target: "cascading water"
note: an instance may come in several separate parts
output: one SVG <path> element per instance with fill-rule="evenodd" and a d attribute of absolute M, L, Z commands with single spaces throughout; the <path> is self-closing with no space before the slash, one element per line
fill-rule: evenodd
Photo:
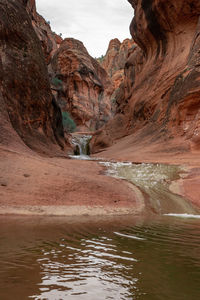
<path fill-rule="evenodd" d="M 89 144 L 92 137 L 92 135 L 88 135 L 84 134 L 85 135 L 77 134 L 73 134 L 72 137 L 71 142 L 74 147 L 74 155 L 72 156 L 71 157 L 79 159 L 89 159 L 90 151 L 90 149 Z"/>
<path fill-rule="evenodd" d="M 172 182 L 175 180 L 180 179 L 180 174 L 185 171 L 180 166 L 159 164 L 134 164 L 130 162 L 125 163 L 119 162 L 115 163 L 111 162 L 99 162 L 108 168 L 106 173 L 113 177 L 124 179 L 132 183 L 138 187 L 146 196 L 147 200 L 147 206 L 152 211 L 158 214 L 172 214 L 184 216 L 191 215 L 198 213 L 191 203 L 182 197 L 172 191 L 170 187 Z"/>

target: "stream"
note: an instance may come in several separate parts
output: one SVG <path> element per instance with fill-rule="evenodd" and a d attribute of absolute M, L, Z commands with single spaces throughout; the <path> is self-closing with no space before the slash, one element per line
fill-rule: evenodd
<path fill-rule="evenodd" d="M 184 176 L 185 171 L 184 167 L 174 165 L 156 164 L 144 163 L 136 164 L 129 162 L 99 162 L 107 168 L 106 174 L 113 177 L 118 178 L 129 181 L 140 189 L 146 199 L 146 210 L 159 214 L 164 215 L 168 214 L 179 215 L 188 214 L 193 215 L 197 217 L 198 212 L 187 199 L 185 199 L 172 191 L 171 186 L 173 182 L 181 178 L 181 176 Z"/>
<path fill-rule="evenodd" d="M 150 213 L 141 216 L 77 217 L 70 218 L 60 217 L 44 217 L 0 216 L 0 299 L 5 300 L 43 299 L 58 300 L 69 299 L 76 300 L 103 300 L 107 299 L 120 300 L 132 299 L 147 300 L 197 300 L 200 296 L 200 215 L 190 203 L 172 191 L 171 183 L 184 175 L 184 168 L 159 164 L 140 164 L 99 161 L 105 169 L 105 176 L 112 176 L 121 180 L 127 180 L 136 186 L 143 193 L 146 203 L 146 208 Z M 71 155 L 72 158 L 85 159 L 91 159 L 84 151 L 80 150 L 78 155 Z M 84 137 L 85 149 L 88 142 Z"/>

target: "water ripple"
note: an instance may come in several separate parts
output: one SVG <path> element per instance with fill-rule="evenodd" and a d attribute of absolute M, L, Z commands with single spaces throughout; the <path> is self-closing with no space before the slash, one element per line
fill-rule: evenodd
<path fill-rule="evenodd" d="M 61 299 L 100 300 L 109 299 L 113 300 L 130 299 L 149 300 L 184 299 L 197 300 L 199 295 L 200 277 L 200 225 L 198 219 L 182 219 L 161 217 L 156 221 L 143 223 L 140 219 L 132 224 L 117 225 L 121 219 L 114 223 L 102 224 L 70 224 L 46 226 L 40 226 L 26 229 L 24 226 L 13 233 L 14 228 L 19 227 L 15 224 L 9 231 L 5 225 L 4 229 L 6 234 L 2 233 L 0 248 L 0 299 L 14 299 L 13 290 L 20 300 L 31 299 L 48 299 L 57 300 Z"/>

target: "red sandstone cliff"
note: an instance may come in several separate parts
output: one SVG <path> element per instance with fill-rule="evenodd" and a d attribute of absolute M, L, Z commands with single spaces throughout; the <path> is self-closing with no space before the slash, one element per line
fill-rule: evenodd
<path fill-rule="evenodd" d="M 138 149 L 150 148 L 153 144 L 157 145 L 154 151 L 162 150 L 163 151 L 180 152 L 200 149 L 200 55 L 199 51 L 200 45 L 200 2 L 197 0 L 189 0 L 185 1 L 181 0 L 174 1 L 154 0 L 129 0 L 135 10 L 135 15 L 130 27 L 132 36 L 138 45 L 129 56 L 125 66 L 125 73 L 124 88 L 121 94 L 120 106 L 115 117 L 94 141 L 96 149 L 110 145 L 117 139 L 131 134 L 131 144 L 128 145 L 130 151 L 136 149 L 138 144 Z"/>
<path fill-rule="evenodd" d="M 82 42 L 79 41 L 72 38 L 67 38 L 61 43 L 60 47 L 52 58 L 51 65 L 52 86 L 58 102 L 63 111 L 69 111 L 79 130 L 93 131 L 99 128 L 109 120 L 111 116 L 111 104 L 110 100 L 113 89 L 112 84 L 105 70 L 100 66 L 98 62 L 89 55 Z"/>
<path fill-rule="evenodd" d="M 110 119 L 111 113 L 111 102 L 110 100 L 113 87 L 106 73 L 92 57 L 88 53 L 82 43 L 73 39 L 67 39 L 63 43 L 61 37 L 52 32 L 50 26 L 46 20 L 36 12 L 35 0 L 28 0 L 26 8 L 31 18 L 33 27 L 40 41 L 45 56 L 46 62 L 49 67 L 50 78 L 52 85 L 52 91 L 63 111 L 69 112 L 77 125 L 77 130 L 95 130 L 102 126 Z M 62 49 L 60 51 L 56 52 L 61 45 Z M 77 74 L 80 70 L 80 77 L 78 78 Z"/>
<path fill-rule="evenodd" d="M 123 81 L 124 79 L 124 68 L 129 54 L 132 49 L 136 46 L 134 41 L 130 39 L 126 39 L 121 43 L 117 38 L 110 41 L 106 54 L 101 63 L 101 65 L 106 71 L 111 78 L 113 82 L 115 89 L 117 89 Z"/>
<path fill-rule="evenodd" d="M 81 210 L 81 214 L 91 213 L 92 209 L 106 207 L 103 213 L 135 213 L 141 210 L 137 196 L 128 185 L 121 181 L 101 175 L 103 169 L 92 162 L 81 162 L 56 158 L 42 158 L 38 155 L 23 154 L 20 150 L 26 148 L 25 144 L 31 148 L 46 153 L 53 145 L 62 144 L 63 134 L 60 111 L 52 97 L 45 63 L 40 43 L 33 29 L 25 8 L 26 3 L 31 10 L 35 1 L 19 0 L 0 0 L 0 35 L 1 39 L 0 52 L 0 174 L 0 206 L 4 205 L 4 213 L 46 214 L 41 206 L 53 205 L 47 213 L 56 214 L 56 205 L 61 205 L 60 212 L 69 212 L 69 206 L 76 208 L 70 212 L 77 213 L 77 205 L 85 206 L 86 210 Z M 200 11 L 199 1 L 182 1 L 130 0 L 136 10 L 135 18 L 132 23 L 132 33 L 139 46 L 131 51 L 125 67 L 125 78 L 115 119 L 109 123 L 96 140 L 96 149 L 115 143 L 118 138 L 122 137 L 109 151 L 102 153 L 105 157 L 125 160 L 166 162 L 171 163 L 190 163 L 193 167 L 188 177 L 181 181 L 180 190 L 174 191 L 187 197 L 199 205 L 200 162 L 199 157 L 199 97 L 200 59 L 199 55 L 200 41 L 199 37 L 200 27 L 199 19 Z M 79 91 L 93 91 L 92 82 L 97 91 L 93 94 L 98 95 L 101 88 L 99 81 L 100 73 L 105 73 L 91 60 L 90 65 L 68 74 L 67 67 L 64 67 L 62 88 L 59 92 L 77 91 L 76 83 Z M 190 149 L 197 150 L 197 156 L 172 156 L 179 151 L 185 151 Z M 65 55 L 59 64 L 64 64 L 74 55 L 72 51 L 69 57 Z M 74 58 L 68 66 L 72 69 L 80 63 Z M 63 89 L 67 82 L 75 84 L 73 89 Z M 52 50 L 46 52 L 43 47 L 47 61 Z M 152 153 L 162 150 L 152 158 Z M 69 74 L 74 80 L 66 80 Z M 11 206 L 11 210 L 6 210 L 6 206 Z M 102 90 L 101 96 L 107 88 Z"/>
<path fill-rule="evenodd" d="M 63 139 L 63 130 L 60 110 L 52 97 L 44 55 L 45 54 L 47 60 L 52 48 L 41 48 L 41 41 L 45 41 L 45 31 L 40 42 L 33 27 L 30 18 L 26 10 L 28 4 L 29 13 L 34 7 L 34 1 L 20 0 L 0 0 L 0 37 L 1 41 L 0 48 L 0 214 L 28 214 L 57 215 L 114 214 L 137 213 L 142 210 L 143 205 L 138 203 L 136 194 L 128 184 L 113 178 L 109 178 L 101 174 L 102 170 L 101 166 L 92 162 L 83 162 L 56 157 L 59 149 L 58 144 L 62 147 Z M 72 49 L 69 55 L 62 54 L 58 66 L 62 66 L 64 87 L 66 82 L 73 84 L 67 92 L 71 92 L 73 96 L 78 89 L 77 98 L 83 93 L 83 97 L 89 97 L 89 112 L 93 118 L 93 113 L 103 122 L 107 114 L 108 86 L 106 73 L 93 59 Z M 52 153 L 54 157 L 43 157 L 30 150 L 32 149 L 44 153 Z M 58 56 L 69 47 L 65 45 L 58 54 Z M 84 99 L 78 98 L 84 108 Z M 68 75 L 72 77 L 72 81 L 67 79 Z M 93 120 L 95 124 L 99 121 Z M 32 11 L 34 17 L 35 10 Z"/>
<path fill-rule="evenodd" d="M 46 66 L 40 43 L 36 35 L 26 10 L 26 1 L 20 0 L 11 1 L 5 0 L 0 0 L 0 34 L 1 38 L 0 51 L 0 143 L 5 147 L 13 146 L 18 149 L 25 147 L 24 144 L 35 150 L 47 153 L 54 145 L 58 151 L 58 146 L 63 147 L 63 130 L 60 110 L 55 101 L 51 93 L 48 75 Z"/>
<path fill-rule="evenodd" d="M 26 7 L 28 13 L 31 19 L 32 25 L 41 43 L 42 48 L 45 56 L 46 63 L 49 64 L 51 58 L 56 51 L 59 47 L 62 41 L 62 38 L 54 32 L 53 33 L 49 24 L 42 16 L 37 13 L 36 8 L 35 0 L 24 0 L 27 2 Z"/>
<path fill-rule="evenodd" d="M 120 107 L 121 99 L 123 98 L 124 90 L 124 74 L 125 76 L 124 70 L 125 64 L 129 56 L 136 46 L 135 42 L 131 39 L 126 39 L 121 43 L 117 38 L 110 41 L 107 51 L 105 56 L 98 59 L 97 59 L 101 65 L 106 71 L 110 78 L 113 84 L 114 89 L 111 98 L 112 114 L 115 114 L 118 110 L 119 105 Z"/>

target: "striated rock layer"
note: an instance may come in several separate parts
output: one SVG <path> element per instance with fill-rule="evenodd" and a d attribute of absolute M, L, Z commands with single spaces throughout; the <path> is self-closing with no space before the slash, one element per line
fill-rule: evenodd
<path fill-rule="evenodd" d="M 181 0 L 174 1 L 154 0 L 129 0 L 135 10 L 135 15 L 131 24 L 130 28 L 133 39 L 138 45 L 129 56 L 125 66 L 125 74 L 124 87 L 121 92 L 120 104 L 117 111 L 117 115 L 97 137 L 94 142 L 94 149 L 98 150 L 106 146 L 113 144 L 115 140 L 127 135 L 132 135 L 131 144 L 128 145 L 130 151 L 134 152 L 137 147 L 142 150 L 158 152 L 158 151 L 175 153 L 187 151 L 196 151 L 200 150 L 200 55 L 199 51 L 200 45 L 200 2 L 197 0 L 189 0 L 185 1 Z M 155 145 L 154 149 L 152 150 L 152 145 Z"/>
<path fill-rule="evenodd" d="M 69 111 L 79 130 L 86 131 L 92 131 L 98 129 L 108 121 L 111 116 L 111 105 L 110 100 L 113 89 L 112 84 L 106 72 L 95 59 L 92 58 L 88 53 L 82 42 L 72 38 L 66 38 L 61 44 L 51 61 L 50 72 L 51 72 L 53 89 L 56 96 L 57 100 L 63 111 Z"/>
<path fill-rule="evenodd" d="M 30 18 L 26 10 L 26 1 L 18 0 L 0 0 L 0 34 L 1 38 L 0 53 L 0 141 L 1 145 L 8 146 L 12 145 L 18 149 L 25 147 L 24 143 L 32 149 L 45 153 L 49 152 L 53 145 L 63 147 L 63 130 L 60 110 L 55 101 L 51 93 L 48 75 L 46 66 L 40 43 L 32 26 Z"/>

